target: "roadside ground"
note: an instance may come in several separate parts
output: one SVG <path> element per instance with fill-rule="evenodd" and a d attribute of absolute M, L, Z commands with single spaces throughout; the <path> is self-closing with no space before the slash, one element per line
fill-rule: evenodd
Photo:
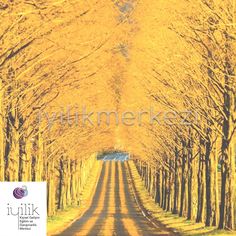
<path fill-rule="evenodd" d="M 206 236 L 217 235 L 223 236 L 224 235 L 236 235 L 236 231 L 219 230 L 215 227 L 205 227 L 203 223 L 197 223 L 193 221 L 187 220 L 186 218 L 173 214 L 170 212 L 165 211 L 156 204 L 155 205 L 154 199 L 151 198 L 148 192 L 145 188 L 144 184 L 141 178 L 133 161 L 128 161 L 128 166 L 133 182 L 135 190 L 141 204 L 151 217 L 162 223 L 168 227 L 174 229 L 182 235 Z"/>
<path fill-rule="evenodd" d="M 68 227 L 84 213 L 89 206 L 95 191 L 98 180 L 100 175 L 101 169 L 101 161 L 96 161 L 90 175 L 84 188 L 82 192 L 81 191 L 80 205 L 78 206 L 74 206 L 68 207 L 64 210 L 62 211 L 58 211 L 56 215 L 51 217 L 48 217 L 47 228 L 47 236 L 51 236 L 57 234 L 61 232 Z"/>

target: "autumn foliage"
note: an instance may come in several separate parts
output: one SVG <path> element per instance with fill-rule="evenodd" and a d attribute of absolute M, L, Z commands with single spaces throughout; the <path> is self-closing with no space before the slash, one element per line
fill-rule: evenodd
<path fill-rule="evenodd" d="M 236 111 L 236 82 L 235 78 L 236 48 L 235 1 L 204 0 L 190 1 L 186 0 L 174 1 L 118 1 L 40 0 L 40 1 L 0 1 L 0 170 L 0 181 L 48 181 L 48 215 L 54 215 L 57 209 L 64 209 L 67 205 L 79 205 L 79 195 L 93 166 L 97 153 L 116 149 L 129 152 L 134 159 L 147 188 L 161 207 L 181 216 L 221 228 L 233 229 L 235 225 L 235 213 Z M 117 125 L 114 121 L 108 126 L 105 121 L 98 125 L 69 124 L 66 109 L 70 106 L 72 115 L 84 105 L 93 112 L 105 110 L 121 112 L 127 111 L 138 112 L 153 109 L 160 112 L 171 111 L 178 114 L 175 121 L 182 119 L 180 111 L 190 111 L 199 116 L 193 122 L 192 117 L 185 117 L 187 125 L 176 121 L 169 124 L 150 123 L 148 116 L 144 116 L 144 123 L 127 126 L 123 124 Z M 60 120 L 49 127 L 48 119 Z M 39 122 L 39 114 L 43 114 L 44 119 Z"/>

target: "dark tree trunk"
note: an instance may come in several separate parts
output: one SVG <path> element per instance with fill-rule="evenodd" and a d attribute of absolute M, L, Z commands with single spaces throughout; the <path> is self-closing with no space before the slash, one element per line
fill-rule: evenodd
<path fill-rule="evenodd" d="M 167 196 L 167 206 L 166 210 L 169 211 L 170 211 L 171 205 L 171 188 L 172 190 L 171 185 L 171 174 L 172 162 L 170 158 L 169 160 L 169 164 L 168 179 L 168 184 L 167 189 L 168 187 L 167 191 L 168 195 Z"/>
<path fill-rule="evenodd" d="M 187 219 L 190 220 L 192 219 L 192 178 L 193 174 L 192 163 L 192 146 L 191 141 L 193 140 L 189 140 L 188 151 L 188 206 L 187 215 Z"/>
<path fill-rule="evenodd" d="M 210 154 L 211 150 L 211 145 L 210 138 L 208 138 L 208 139 L 206 142 L 205 159 L 205 168 L 206 186 L 206 219 L 205 224 L 206 226 L 210 226 L 212 221 L 212 203 L 211 188 L 212 190 L 211 181 L 211 177 L 212 173 L 211 164 Z M 208 133 L 212 131 L 208 130 Z"/>
<path fill-rule="evenodd" d="M 160 205 L 160 172 L 159 169 L 156 173 L 156 188 L 155 203 L 156 203 Z"/>
<path fill-rule="evenodd" d="M 178 172 L 178 150 L 176 146 L 175 148 L 175 152 L 174 169 L 174 200 L 172 213 L 175 214 L 179 213 L 178 212 L 178 205 L 179 189 Z"/>
<path fill-rule="evenodd" d="M 180 203 L 180 207 L 179 216 L 183 216 L 184 203 L 185 197 L 186 180 L 185 172 L 186 160 L 186 149 L 185 151 L 186 147 L 184 140 L 183 143 L 183 149 L 181 165 L 181 186 Z"/>

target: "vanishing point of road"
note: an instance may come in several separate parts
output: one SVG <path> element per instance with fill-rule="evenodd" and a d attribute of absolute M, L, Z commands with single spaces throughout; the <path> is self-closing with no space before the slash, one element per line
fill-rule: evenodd
<path fill-rule="evenodd" d="M 127 235 L 136 236 L 169 235 L 174 235 L 162 225 L 154 225 L 144 217 L 136 202 L 127 177 L 127 168 L 125 162 L 117 161 L 107 161 L 102 163 L 102 169 L 91 204 L 81 217 L 77 220 L 68 228 L 62 232 L 59 236 L 93 236 L 97 235 L 102 236 L 125 236 Z"/>

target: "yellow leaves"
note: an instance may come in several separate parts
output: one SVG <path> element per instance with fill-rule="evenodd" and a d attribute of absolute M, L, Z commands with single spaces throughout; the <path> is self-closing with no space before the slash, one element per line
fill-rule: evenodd
<path fill-rule="evenodd" d="M 149 1 L 149 5 L 144 1 L 89 1 L 52 1 L 27 1 L 27 5 L 20 2 L 11 5 L 11 13 L 8 17 L 10 23 L 5 23 L 5 29 L 9 25 L 11 29 L 6 35 L 8 40 L 4 44 L 5 49 L 33 37 L 35 38 L 34 43 L 28 48 L 16 55 L 14 64 L 17 69 L 15 80 L 23 83 L 13 94 L 24 95 L 22 110 L 25 115 L 31 114 L 32 107 L 43 107 L 45 112 L 55 112 L 69 105 L 87 106 L 92 111 L 106 110 L 118 112 L 148 110 L 152 107 L 158 111 L 167 108 L 179 109 L 197 107 L 199 110 L 198 99 L 203 93 L 201 83 L 207 84 L 198 67 L 202 60 L 202 55 L 199 55 L 199 47 L 195 50 L 179 35 L 175 32 L 180 30 L 181 34 L 191 31 L 184 18 L 197 15 L 202 10 L 198 3 L 188 3 L 184 0 L 178 1 Z M 72 147 L 81 150 L 81 144 L 86 149 L 98 149 L 114 145 L 123 149 L 128 149 L 143 155 L 149 155 L 153 152 L 152 147 L 157 147 L 156 140 L 152 135 L 165 134 L 168 130 L 167 138 L 171 137 L 169 129 L 156 126 L 150 128 L 146 119 L 144 125 L 128 127 L 120 125 L 118 132 L 114 123 L 109 126 L 104 125 L 93 127 L 67 127 L 55 126 L 52 132 L 58 139 L 58 146 L 70 143 Z M 217 31 L 215 35 L 216 40 L 222 41 L 222 34 Z M 198 22 L 203 22 L 201 16 Z M 11 23 L 18 19 L 17 23 Z"/>

